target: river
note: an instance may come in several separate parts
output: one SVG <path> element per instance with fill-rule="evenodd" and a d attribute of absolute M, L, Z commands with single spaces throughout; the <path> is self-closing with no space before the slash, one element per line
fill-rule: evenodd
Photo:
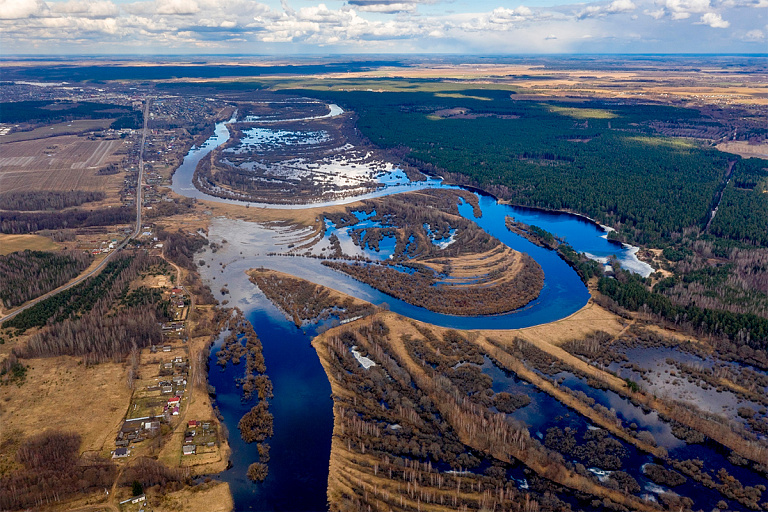
<path fill-rule="evenodd" d="M 216 402 L 230 433 L 232 467 L 220 476 L 230 484 L 237 510 L 317 510 L 326 508 L 326 489 L 333 418 L 330 386 L 310 342 L 315 333 L 314 328 L 298 329 L 243 274 L 247 269 L 262 266 L 295 275 L 377 304 L 386 302 L 391 310 L 408 317 L 443 326 L 464 329 L 505 329 L 532 326 L 564 318 L 584 306 L 590 295 L 575 272 L 555 252 L 538 247 L 507 229 L 504 221 L 508 215 L 521 222 L 541 227 L 563 239 L 577 250 L 602 261 L 614 257 L 630 270 L 646 275 L 653 269 L 635 258 L 636 248 L 608 241 L 606 229 L 582 217 L 565 213 L 549 212 L 500 204 L 491 196 L 478 194 L 481 217 L 476 219 L 470 204 L 459 205 L 460 213 L 513 249 L 530 254 L 544 269 L 545 283 L 540 296 L 530 304 L 512 313 L 486 317 L 459 317 L 434 313 L 393 298 L 322 265 L 318 259 L 286 256 L 269 256 L 307 235 L 306 231 L 272 227 L 231 219 L 213 218 L 209 228 L 209 240 L 222 245 L 215 253 L 208 249 L 200 256 L 207 264 L 200 268 L 202 276 L 218 298 L 242 309 L 262 340 L 268 373 L 275 387 L 270 409 L 274 416 L 275 435 L 267 441 L 271 446 L 270 472 L 264 483 L 256 485 L 245 479 L 248 464 L 258 459 L 256 445 L 245 444 L 238 435 L 237 422 L 253 404 L 241 402 L 234 372 L 242 366 L 229 366 L 223 370 L 215 364 L 216 345 L 211 356 L 209 381 L 217 390 Z M 173 176 L 172 189 L 182 196 L 234 204 L 246 203 L 206 195 L 193 185 L 194 170 L 200 160 L 230 138 L 225 122 L 216 124 L 214 135 L 199 147 L 193 147 Z M 410 183 L 398 176 L 385 175 L 379 180 L 384 186 L 375 192 L 331 202 L 306 205 L 272 205 L 251 203 L 252 207 L 283 208 L 317 207 L 351 203 L 358 200 L 425 188 L 458 188 L 444 184 L 438 179 Z M 329 116 L 344 112 L 331 104 Z M 230 293 L 222 295 L 220 290 L 225 284 Z"/>

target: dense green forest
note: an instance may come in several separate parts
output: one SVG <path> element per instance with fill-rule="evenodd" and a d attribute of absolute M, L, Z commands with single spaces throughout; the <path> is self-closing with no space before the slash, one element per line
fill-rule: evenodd
<path fill-rule="evenodd" d="M 448 94 L 419 92 L 310 91 L 310 95 L 341 104 L 359 115 L 358 128 L 375 144 L 400 150 L 406 157 L 437 173 L 449 173 L 454 180 L 477 184 L 502 198 L 521 205 L 578 211 L 616 228 L 621 236 L 633 242 L 646 244 L 672 238 L 690 226 L 704 227 L 713 201 L 728 169 L 728 157 L 722 153 L 680 140 L 654 136 L 649 123 L 689 121 L 701 117 L 698 111 L 663 106 L 598 102 L 569 103 L 519 101 L 507 90 L 471 89 Z M 469 108 L 473 118 L 442 118 L 435 112 L 456 107 Z"/>
<path fill-rule="evenodd" d="M 90 254 L 76 251 L 64 252 L 49 252 L 24 250 L 0 257 L 0 299 L 5 307 L 14 307 L 44 294 L 66 283 L 88 267 L 93 258 Z"/>
<path fill-rule="evenodd" d="M 133 118 L 133 124 L 140 126 L 143 122 L 143 115 L 141 111 L 134 111 L 131 107 L 122 105 L 87 102 L 56 102 L 43 100 L 33 101 L 8 102 L 0 103 L 0 122 L 4 123 L 39 122 L 50 122 L 77 119 Z"/>
<path fill-rule="evenodd" d="M 725 190 L 716 215 L 711 224 L 710 230 L 712 234 L 730 239 L 763 246 L 768 246 L 768 160 L 752 158 L 739 160 L 735 165 L 732 178 Z"/>
<path fill-rule="evenodd" d="M 700 308 L 694 305 L 682 305 L 676 304 L 666 296 L 649 290 L 645 279 L 635 274 L 619 270 L 615 278 L 604 277 L 599 280 L 598 288 L 601 293 L 615 301 L 618 305 L 631 311 L 642 311 L 654 314 L 671 323 L 692 329 L 700 333 L 720 336 L 724 336 L 740 345 L 746 345 L 757 350 L 768 351 L 768 319 L 750 313 L 740 314 L 720 310 Z"/>

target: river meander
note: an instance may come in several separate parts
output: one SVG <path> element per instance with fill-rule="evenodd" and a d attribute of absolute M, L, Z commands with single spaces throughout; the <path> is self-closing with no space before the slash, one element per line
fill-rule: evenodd
<path fill-rule="evenodd" d="M 222 218 L 212 218 L 208 234 L 210 241 L 222 245 L 215 253 L 208 248 L 200 257 L 207 263 L 199 269 L 217 298 L 241 309 L 253 325 L 263 344 L 268 373 L 274 385 L 274 396 L 270 409 L 274 416 L 274 437 L 270 438 L 271 454 L 269 475 L 263 484 L 252 484 L 245 476 L 248 465 L 258 458 L 256 446 L 245 444 L 238 435 L 237 422 L 253 404 L 240 401 L 241 394 L 235 383 L 236 372 L 241 366 L 221 368 L 215 364 L 216 346 L 211 357 L 209 381 L 217 390 L 216 404 L 230 433 L 232 467 L 220 476 L 230 484 L 237 510 L 318 510 L 326 508 L 326 490 L 333 419 L 330 385 L 310 343 L 316 327 L 297 328 L 247 278 L 245 270 L 261 266 L 297 276 L 376 304 L 386 302 L 391 310 L 407 317 L 442 326 L 463 329 L 501 329 L 520 328 L 555 321 L 574 313 L 587 303 L 589 293 L 577 274 L 555 252 L 538 247 L 507 229 L 504 220 L 510 215 L 520 222 L 541 227 L 563 239 L 578 251 L 604 261 L 613 256 L 626 268 L 647 275 L 652 269 L 633 256 L 637 249 L 607 241 L 607 230 L 583 217 L 565 213 L 549 212 L 500 204 L 491 196 L 478 194 L 482 217 L 476 218 L 470 205 L 460 204 L 459 213 L 513 249 L 527 253 L 540 264 L 545 274 L 544 288 L 538 298 L 519 310 L 504 315 L 459 317 L 434 313 L 393 298 L 324 266 L 315 258 L 270 255 L 307 236 L 307 231 Z M 217 123 L 214 135 L 199 147 L 192 148 L 173 177 L 172 190 L 183 196 L 225 203 L 246 204 L 240 201 L 208 196 L 193 185 L 194 170 L 200 160 L 230 138 L 226 123 Z M 306 205 L 272 205 L 250 203 L 251 207 L 289 209 L 347 204 L 363 199 L 427 188 L 455 188 L 435 179 L 410 183 L 402 174 L 380 176 L 381 188 L 375 192 L 331 202 Z M 342 110 L 330 105 L 331 114 L 338 115 Z M 225 296 L 219 290 L 225 286 L 230 291 Z"/>

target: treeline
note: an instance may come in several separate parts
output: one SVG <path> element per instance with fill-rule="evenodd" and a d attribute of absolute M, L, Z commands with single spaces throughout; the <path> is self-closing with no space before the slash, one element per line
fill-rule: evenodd
<path fill-rule="evenodd" d="M 25 358 L 60 356 L 62 355 L 81 356 L 86 364 L 93 364 L 110 361 L 120 362 L 132 350 L 162 343 L 162 332 L 154 308 L 150 306 L 140 306 L 123 309 L 112 315 L 107 316 L 101 308 L 95 309 L 79 318 L 66 320 L 49 326 L 44 330 L 34 335 L 29 341 L 22 353 Z"/>
<path fill-rule="evenodd" d="M 61 212 L 29 213 L 31 212 L 9 211 L 0 212 L 0 232 L 7 234 L 24 234 L 46 229 L 51 230 L 97 226 L 109 226 L 119 224 L 130 224 L 135 220 L 136 214 L 134 209 L 123 207 L 117 208 L 105 208 L 93 210 L 73 210 Z"/>
<path fill-rule="evenodd" d="M 141 111 L 134 111 L 129 107 L 123 105 L 88 102 L 73 102 L 61 101 L 37 100 L 35 101 L 6 102 L 0 103 L 0 122 L 5 123 L 40 122 L 49 122 L 87 118 L 100 119 L 130 116 L 143 122 L 143 115 Z"/>
<path fill-rule="evenodd" d="M 0 193 L 0 210 L 36 211 L 37 210 L 59 210 L 74 206 L 78 206 L 84 203 L 103 200 L 105 196 L 104 192 L 98 191 L 90 191 L 75 190 L 71 191 L 33 191 L 26 192 Z"/>
<path fill-rule="evenodd" d="M 58 252 L 26 251 L 16 252 L 0 257 L 0 299 L 5 307 L 15 307 L 44 294 L 66 283 L 87 268 L 93 259 L 90 254 L 76 251 Z"/>
<path fill-rule="evenodd" d="M 618 271 L 615 279 L 602 277 L 598 283 L 598 290 L 623 308 L 633 311 L 640 311 L 652 313 L 661 317 L 666 321 L 704 333 L 726 337 L 731 341 L 740 345 L 745 345 L 764 352 L 768 350 L 768 319 L 750 313 L 740 314 L 719 310 L 701 308 L 694 305 L 680 305 L 673 303 L 671 299 L 662 294 L 650 291 L 647 287 L 645 279 L 635 274 L 623 271 Z"/>
<path fill-rule="evenodd" d="M 406 147 L 411 149 L 408 158 L 424 167 L 465 177 L 465 182 L 478 185 L 505 199 L 521 205 L 578 211 L 618 229 L 621 235 L 637 243 L 648 243 L 680 233 L 688 226 L 704 226 L 712 200 L 727 168 L 727 157 L 713 149 L 704 149 L 672 139 L 653 136 L 652 121 L 674 122 L 681 119 L 691 120 L 701 116 L 698 111 L 652 105 L 620 105 L 597 102 L 564 106 L 577 113 L 572 117 L 552 109 L 560 105 L 510 100 L 508 92 L 489 101 L 463 97 L 452 99 L 421 92 L 373 93 L 358 91 L 311 91 L 312 96 L 337 102 L 359 113 L 358 128 L 375 144 L 389 148 Z M 466 107 L 478 112 L 486 112 L 519 118 L 480 117 L 473 119 L 429 119 L 428 112 L 451 107 Z M 584 108 L 609 112 L 614 118 L 592 118 L 589 111 L 581 119 L 574 119 Z M 548 159 L 524 159 L 526 155 L 547 155 Z M 476 95 L 489 97 L 489 91 L 477 91 Z"/>
<path fill-rule="evenodd" d="M 739 160 L 735 165 L 733 178 L 726 188 L 716 214 L 710 226 L 711 234 L 739 241 L 768 247 L 768 160 L 751 158 Z"/>
<path fill-rule="evenodd" d="M 5 510 L 36 509 L 45 505 L 61 501 L 74 495 L 80 495 L 110 487 L 116 475 L 116 467 L 109 461 L 96 458 L 91 459 L 78 456 L 81 440 L 79 434 L 54 431 L 47 431 L 22 441 L 15 455 L 15 462 L 19 465 L 0 477 L 0 509 Z"/>

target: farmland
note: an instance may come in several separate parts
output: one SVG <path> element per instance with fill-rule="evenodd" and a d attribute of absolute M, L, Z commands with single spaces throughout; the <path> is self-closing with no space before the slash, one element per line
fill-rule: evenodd
<path fill-rule="evenodd" d="M 0 187 L 3 192 L 13 192 L 47 190 L 92 190 L 103 191 L 115 198 L 122 184 L 122 177 L 117 175 L 105 176 L 95 176 L 98 170 L 110 163 L 118 162 L 123 158 L 126 151 L 126 143 L 122 140 L 91 140 L 73 135 L 64 135 L 51 138 L 4 143 L 0 142 L 0 147 L 3 155 L 0 159 Z"/>

